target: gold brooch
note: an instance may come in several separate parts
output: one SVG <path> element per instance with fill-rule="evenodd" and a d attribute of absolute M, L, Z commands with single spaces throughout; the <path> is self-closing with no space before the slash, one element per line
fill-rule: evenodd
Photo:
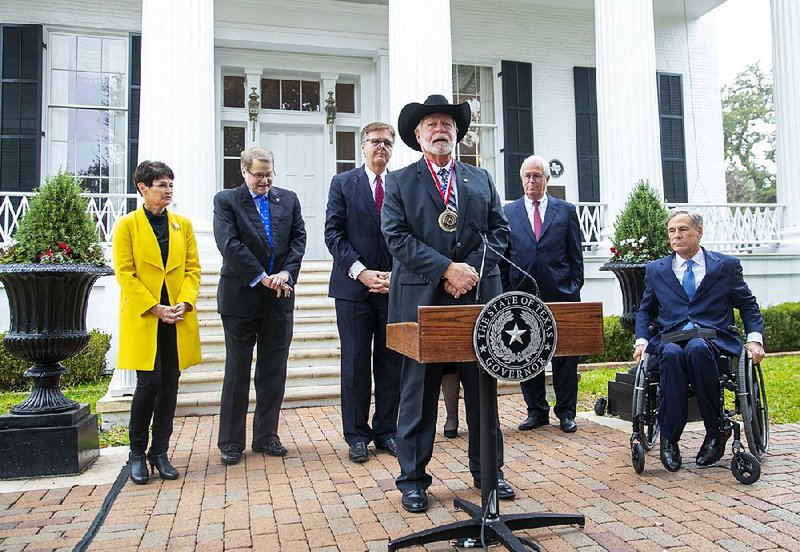
<path fill-rule="evenodd" d="M 180 230 L 180 225 L 176 222 L 172 222 L 171 225 L 174 230 Z"/>

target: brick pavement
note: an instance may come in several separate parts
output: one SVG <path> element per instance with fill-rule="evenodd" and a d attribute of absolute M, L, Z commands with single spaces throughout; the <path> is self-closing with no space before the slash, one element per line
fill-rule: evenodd
<path fill-rule="evenodd" d="M 428 513 L 411 515 L 400 506 L 400 493 L 395 489 L 396 461 L 383 452 L 361 465 L 347 460 L 347 446 L 341 437 L 338 406 L 284 410 L 280 434 L 290 453 L 284 460 L 250 453 L 240 465 L 226 468 L 219 463 L 216 441 L 217 417 L 181 418 L 176 421 L 173 461 L 183 475 L 178 481 L 153 480 L 143 487 L 127 482 L 89 550 L 239 550 L 345 552 L 385 550 L 388 539 L 466 517 L 464 513 L 454 512 L 452 499 L 456 496 L 479 503 L 466 463 L 464 430 L 458 440 L 439 439 L 429 468 L 434 477 Z M 531 530 L 526 533 L 548 551 L 713 551 L 800 550 L 800 458 L 796 453 L 800 435 L 800 423 L 773 427 L 772 442 L 759 482 L 749 487 L 737 483 L 729 471 L 730 451 L 716 467 L 697 469 L 692 460 L 703 437 L 701 432 L 686 433 L 681 444 L 688 465 L 673 475 L 662 469 L 656 451 L 649 453 L 644 474 L 638 475 L 631 469 L 627 433 L 580 418 L 578 434 L 566 435 L 553 426 L 525 433 L 515 430 L 524 410 L 521 395 L 499 398 L 501 421 L 505 435 L 506 477 L 517 487 L 517 500 L 500 502 L 502 513 L 542 511 L 581 512 L 587 517 L 586 526 Z M 109 489 L 110 484 L 0 494 L 0 551 L 71 549 L 84 535 Z M 427 550 L 454 550 L 448 544 L 428 545 Z"/>

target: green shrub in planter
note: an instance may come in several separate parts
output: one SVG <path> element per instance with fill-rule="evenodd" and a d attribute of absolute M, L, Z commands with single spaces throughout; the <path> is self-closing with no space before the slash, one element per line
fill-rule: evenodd
<path fill-rule="evenodd" d="M 666 221 L 669 211 L 660 195 L 649 184 L 646 180 L 640 180 L 632 190 L 623 208 L 617 216 L 614 223 L 614 233 L 611 250 L 612 256 L 610 261 L 619 261 L 631 263 L 647 262 L 667 255 L 671 252 L 666 227 Z"/>
<path fill-rule="evenodd" d="M 62 385 L 69 386 L 96 381 L 103 375 L 107 365 L 106 360 L 106 355 L 110 347 L 111 336 L 96 329 L 90 331 L 90 342 L 80 354 L 63 361 L 64 366 L 69 370 L 61 378 Z M 6 333 L 0 333 L 0 391 L 28 390 L 30 384 L 23 376 L 24 371 L 31 366 L 31 363 L 12 356 L 3 345 L 2 340 Z"/>

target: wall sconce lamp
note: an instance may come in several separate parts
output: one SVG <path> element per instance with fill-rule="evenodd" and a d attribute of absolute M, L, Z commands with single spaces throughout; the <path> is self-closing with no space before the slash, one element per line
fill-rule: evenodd
<path fill-rule="evenodd" d="M 330 144 L 333 144 L 333 129 L 336 118 L 337 112 L 336 105 L 336 101 L 334 97 L 334 92 L 331 90 L 329 90 L 327 99 L 325 100 L 325 104 L 326 122 L 328 126 L 329 132 L 329 138 Z"/>
<path fill-rule="evenodd" d="M 258 116 L 260 108 L 260 98 L 255 87 L 251 87 L 251 93 L 249 94 L 248 109 L 249 119 L 252 124 L 252 141 L 256 142 L 256 129 Z"/>

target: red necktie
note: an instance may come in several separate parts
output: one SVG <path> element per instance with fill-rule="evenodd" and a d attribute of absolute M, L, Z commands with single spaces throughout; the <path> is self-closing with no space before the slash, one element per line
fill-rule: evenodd
<path fill-rule="evenodd" d="M 533 208 L 532 212 L 533 226 L 534 234 L 537 241 L 540 239 L 542 222 L 541 216 L 539 208 L 540 201 L 536 200 L 538 201 L 533 201 Z"/>
<path fill-rule="evenodd" d="M 381 213 L 382 205 L 384 197 L 384 190 L 382 184 L 380 175 L 376 175 L 375 184 L 375 201 L 379 216 Z"/>

